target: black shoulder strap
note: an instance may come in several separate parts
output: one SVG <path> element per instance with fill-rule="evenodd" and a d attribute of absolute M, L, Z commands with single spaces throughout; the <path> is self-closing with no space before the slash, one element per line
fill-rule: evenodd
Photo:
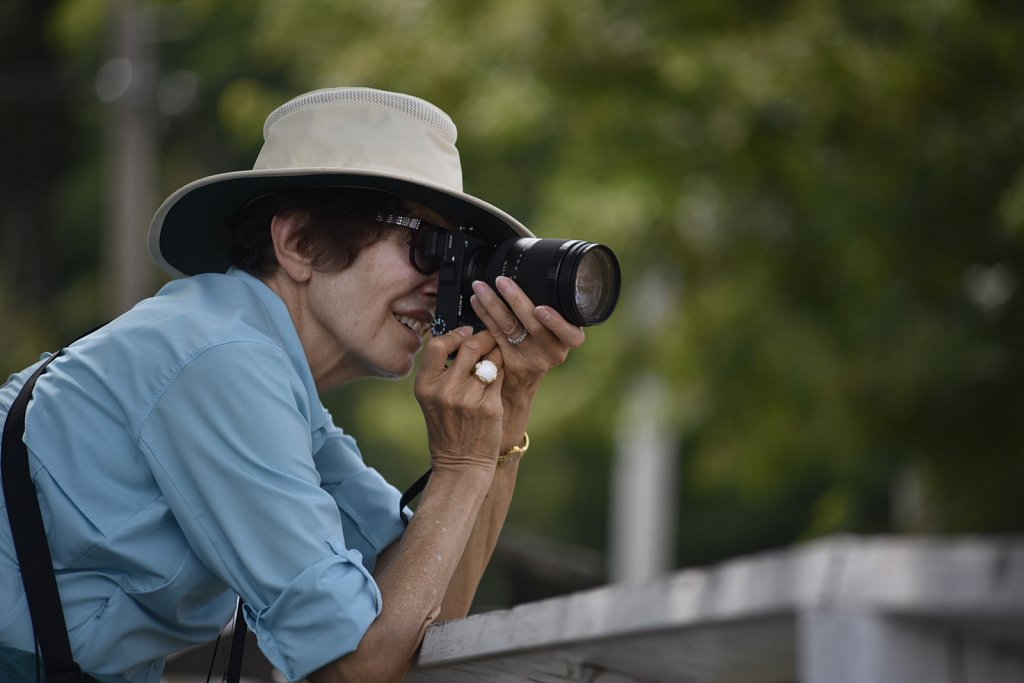
<path fill-rule="evenodd" d="M 402 494 L 399 504 L 399 510 L 400 516 L 404 524 L 408 527 L 409 518 L 405 512 L 407 505 L 421 493 L 427 484 L 433 468 L 429 469 Z"/>
<path fill-rule="evenodd" d="M 15 548 L 18 558 L 34 630 L 44 660 L 48 683 L 85 683 L 96 680 L 82 672 L 72 655 L 64 616 L 36 492 L 30 476 L 27 449 L 23 440 L 25 415 L 30 396 L 37 380 L 52 361 L 61 354 L 57 353 L 49 357 L 28 379 L 9 410 L 2 435 L 2 484 Z"/>

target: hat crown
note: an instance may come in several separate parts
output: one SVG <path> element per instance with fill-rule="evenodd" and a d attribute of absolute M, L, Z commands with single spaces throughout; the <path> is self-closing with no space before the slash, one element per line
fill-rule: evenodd
<path fill-rule="evenodd" d="M 430 103 L 412 96 L 367 88 L 333 88 L 314 91 L 290 100 L 270 114 L 264 126 L 264 145 L 254 165 L 254 170 L 335 169 L 387 174 L 445 187 L 457 192 L 462 192 L 461 162 L 456 148 L 457 128 L 448 115 Z"/>

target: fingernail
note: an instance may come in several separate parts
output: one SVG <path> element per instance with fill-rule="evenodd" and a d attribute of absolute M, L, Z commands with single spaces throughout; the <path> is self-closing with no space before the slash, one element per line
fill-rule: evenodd
<path fill-rule="evenodd" d="M 512 289 L 512 280 L 505 276 L 499 276 L 496 280 L 496 284 L 499 290 L 506 292 Z"/>
<path fill-rule="evenodd" d="M 475 280 L 472 284 L 472 288 L 474 292 L 478 294 L 482 294 L 486 289 L 486 284 L 479 280 Z"/>
<path fill-rule="evenodd" d="M 535 315 L 540 319 L 544 321 L 548 321 L 552 319 L 552 311 L 549 307 L 545 306 L 539 306 L 535 308 Z"/>
<path fill-rule="evenodd" d="M 462 326 L 453 331 L 457 332 L 456 333 L 463 337 L 467 337 L 473 335 L 473 330 L 472 326 Z"/>

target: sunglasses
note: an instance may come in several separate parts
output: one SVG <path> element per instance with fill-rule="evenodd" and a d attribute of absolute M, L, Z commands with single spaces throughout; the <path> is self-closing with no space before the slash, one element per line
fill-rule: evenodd
<path fill-rule="evenodd" d="M 426 249 L 429 237 L 450 231 L 443 227 L 418 218 L 389 214 L 380 213 L 376 216 L 378 222 L 409 229 L 413 232 L 410 241 L 409 259 L 414 268 L 422 274 L 429 275 L 436 273 L 440 266 L 440 260 Z"/>

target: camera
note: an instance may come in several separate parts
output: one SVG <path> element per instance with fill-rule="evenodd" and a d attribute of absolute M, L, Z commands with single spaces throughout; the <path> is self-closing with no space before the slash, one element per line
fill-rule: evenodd
<path fill-rule="evenodd" d="M 432 326 L 432 334 L 440 335 L 466 324 L 480 331 L 484 326 L 469 304 L 473 281 L 480 280 L 494 287 L 496 277 L 505 276 L 516 282 L 536 305 L 548 305 L 556 310 L 568 321 L 579 326 L 589 326 L 603 322 L 612 314 L 619 296 L 621 275 L 618 261 L 612 250 L 600 244 L 578 240 L 517 237 L 495 241 L 487 239 L 472 226 L 463 226 L 456 230 L 430 231 L 422 248 L 427 259 L 439 264 L 439 279 L 435 317 Z"/>

